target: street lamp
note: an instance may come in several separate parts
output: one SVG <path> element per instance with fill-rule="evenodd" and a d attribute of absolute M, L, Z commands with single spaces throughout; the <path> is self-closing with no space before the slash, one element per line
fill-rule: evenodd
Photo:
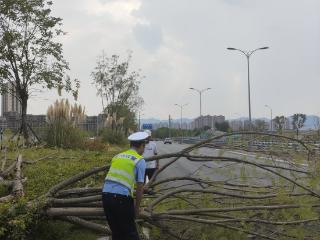
<path fill-rule="evenodd" d="M 202 93 L 206 91 L 212 89 L 210 88 L 206 88 L 201 90 L 193 88 L 188 88 L 195 91 L 199 93 L 200 99 L 200 118 L 202 115 Z"/>
<path fill-rule="evenodd" d="M 141 131 L 141 116 L 145 115 L 143 113 L 141 114 L 140 110 L 138 113 L 138 122 L 139 126 L 138 127 L 138 131 Z"/>
<path fill-rule="evenodd" d="M 271 120 L 270 118 L 270 129 L 272 133 L 273 130 L 272 121 L 273 117 L 272 116 L 272 108 L 270 106 L 266 105 L 264 106 L 270 109 Z"/>
<path fill-rule="evenodd" d="M 251 108 L 250 91 L 250 64 L 249 59 L 251 55 L 255 52 L 259 50 L 265 50 L 270 48 L 268 47 L 263 47 L 259 48 L 249 51 L 245 51 L 240 49 L 229 47 L 226 49 L 230 50 L 234 50 L 238 51 L 242 53 L 246 56 L 247 60 L 247 64 L 248 78 L 248 93 L 249 111 L 249 129 L 250 131 L 252 127 L 251 114 Z"/>
<path fill-rule="evenodd" d="M 182 105 L 178 104 L 174 104 L 174 105 L 179 107 L 180 109 L 180 123 L 181 137 L 181 144 L 182 142 L 183 135 L 182 132 L 182 113 L 183 107 L 187 106 L 189 104 L 184 104 Z"/>

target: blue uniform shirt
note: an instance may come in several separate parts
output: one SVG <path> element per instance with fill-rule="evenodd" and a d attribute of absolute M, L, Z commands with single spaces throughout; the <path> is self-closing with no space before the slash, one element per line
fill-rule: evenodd
<path fill-rule="evenodd" d="M 130 196 L 130 192 L 128 188 L 123 185 L 122 185 L 119 183 L 107 180 L 108 181 L 105 181 L 102 192 L 114 193 L 123 195 Z M 144 159 L 141 159 L 135 166 L 134 170 L 135 174 L 136 182 L 143 183 L 144 183 L 144 178 L 145 174 L 146 164 Z"/>

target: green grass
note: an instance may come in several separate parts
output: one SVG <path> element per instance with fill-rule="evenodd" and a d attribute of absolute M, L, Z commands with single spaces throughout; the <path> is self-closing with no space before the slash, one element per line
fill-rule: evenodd
<path fill-rule="evenodd" d="M 39 224 L 33 233 L 30 234 L 30 238 L 34 240 L 56 240 L 60 239 L 69 240 L 96 240 L 99 235 L 96 234 L 87 230 L 71 224 L 65 222 L 59 221 L 54 221 L 50 220 L 48 221 L 44 221 Z"/>
<path fill-rule="evenodd" d="M 103 166 L 109 163 L 113 156 L 120 152 L 122 149 L 118 147 L 111 147 L 109 150 L 101 151 L 71 150 L 48 148 L 36 148 L 22 149 L 18 151 L 7 153 L 8 162 L 5 167 L 8 167 L 16 158 L 21 153 L 24 160 L 32 161 L 50 155 L 47 159 L 41 160 L 34 164 L 23 164 L 23 176 L 27 178 L 27 182 L 24 183 L 25 198 L 23 201 L 32 200 L 46 193 L 51 187 L 64 180 L 69 178 L 74 175 L 92 168 Z M 32 228 L 28 234 L 28 239 L 43 240 L 58 240 L 62 239 L 67 240 L 96 240 L 98 235 L 87 230 L 74 225 L 60 221 L 55 221 L 51 219 L 46 219 L 40 218 L 30 221 L 38 221 L 37 225 L 31 222 Z M 85 179 L 74 186 L 98 187 L 102 186 L 104 177 L 106 173 L 101 173 Z M 29 215 L 25 211 L 22 215 L 6 216 L 0 217 L 0 226 L 9 221 L 19 223 L 19 229 L 25 229 L 25 223 L 23 219 L 28 219 Z M 10 206 L 0 205 L 0 212 L 5 213 Z M 1 186 L 0 194 L 5 195 L 8 190 Z M 25 239 L 20 237 L 18 230 L 14 238 L 9 239 Z M 0 239 L 2 239 L 1 232 L 5 229 L 0 227 Z M 10 222 L 8 226 L 13 226 Z M 67 188 L 72 188 L 72 185 Z"/>
<path fill-rule="evenodd" d="M 99 167 L 108 164 L 114 155 L 122 150 L 119 148 L 112 148 L 111 150 L 102 152 L 79 150 L 72 150 L 44 148 L 32 148 L 20 150 L 19 152 L 9 152 L 7 157 L 11 160 L 7 162 L 7 167 L 13 161 L 19 153 L 22 154 L 23 159 L 29 161 L 36 160 L 42 157 L 51 156 L 47 159 L 41 160 L 34 164 L 23 164 L 23 175 L 27 178 L 27 182 L 24 185 L 26 197 L 29 199 L 33 199 L 47 192 L 49 188 L 62 181 L 76 174 L 90 169 L 94 167 Z M 101 174 L 85 180 L 81 185 L 85 184 L 87 186 L 102 186 L 103 182 L 103 177 L 105 173 L 101 173 Z"/>

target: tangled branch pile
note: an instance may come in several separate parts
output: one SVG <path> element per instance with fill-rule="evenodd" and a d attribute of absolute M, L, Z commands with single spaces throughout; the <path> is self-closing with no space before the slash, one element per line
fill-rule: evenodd
<path fill-rule="evenodd" d="M 145 187 L 144 210 L 138 220 L 140 225 L 150 228 L 157 228 L 161 233 L 162 239 L 164 234 L 173 239 L 199 239 L 202 234 L 218 234 L 221 229 L 233 233 L 233 239 L 315 239 L 319 234 L 319 211 L 320 203 L 318 155 L 311 146 L 297 140 L 282 136 L 258 133 L 232 133 L 210 139 L 186 148 L 178 152 L 166 154 L 154 157 L 147 160 L 159 159 L 161 167 Z M 41 206 L 41 212 L 43 216 L 70 222 L 109 235 L 110 231 L 105 221 L 101 201 L 101 187 L 91 188 L 81 187 L 81 180 L 106 172 L 109 166 L 105 166 L 80 173 L 64 181 L 49 189 L 45 195 L 35 200 L 28 202 L 29 206 Z M 183 172 L 174 169 L 185 165 L 187 171 Z"/>

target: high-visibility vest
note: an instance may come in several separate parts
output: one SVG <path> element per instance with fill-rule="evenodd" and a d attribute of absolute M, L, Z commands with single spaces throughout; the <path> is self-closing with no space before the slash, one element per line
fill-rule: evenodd
<path fill-rule="evenodd" d="M 133 191 L 136 180 L 135 177 L 134 169 L 136 165 L 143 157 L 140 155 L 135 151 L 130 149 L 117 155 L 112 159 L 111 166 L 107 175 L 105 179 L 111 181 L 116 182 L 128 188 L 130 192 L 131 195 L 133 195 Z"/>

